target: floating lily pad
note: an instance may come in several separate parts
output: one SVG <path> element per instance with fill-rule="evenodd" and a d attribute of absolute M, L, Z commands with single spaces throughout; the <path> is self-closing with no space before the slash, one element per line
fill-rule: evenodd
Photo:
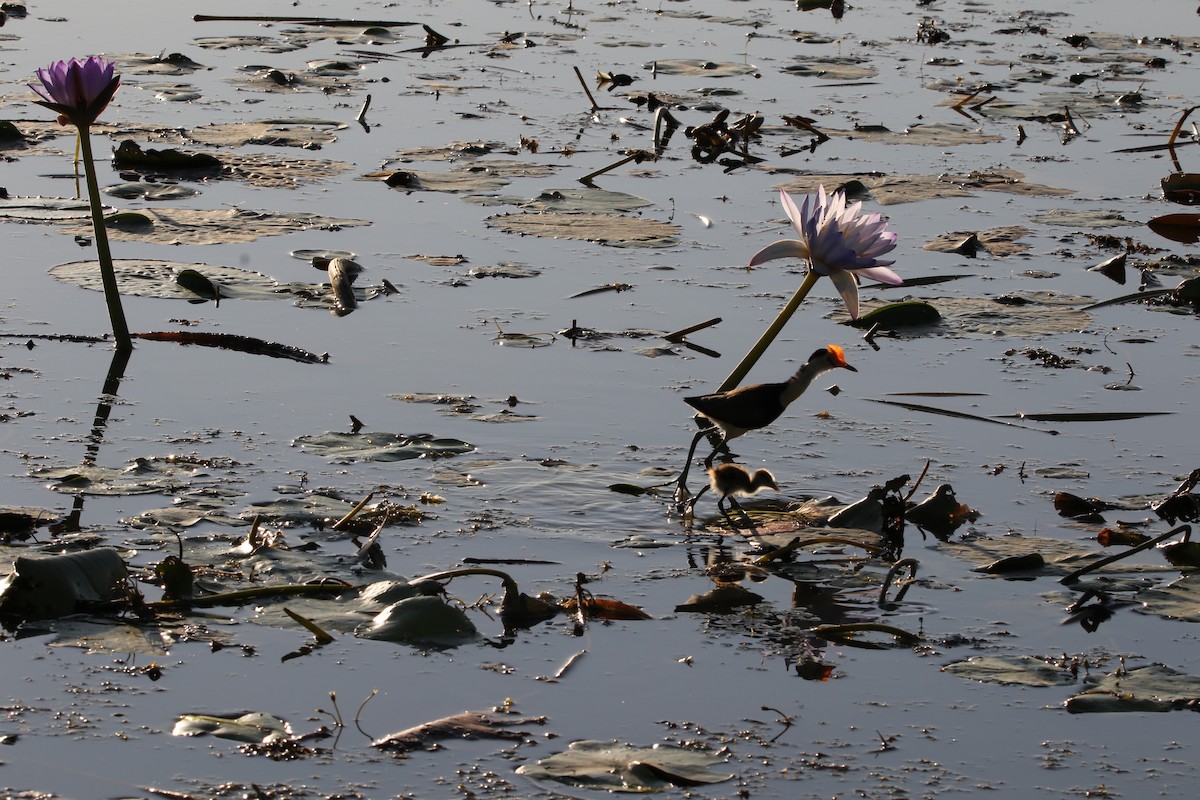
<path fill-rule="evenodd" d="M 651 201 L 628 194 L 591 187 L 545 190 L 537 197 L 521 205 L 522 210 L 535 211 L 553 211 L 561 213 L 590 212 L 623 213 L 652 205 Z"/>
<path fill-rule="evenodd" d="M 994 170 L 987 173 L 924 175 L 888 175 L 876 173 L 811 175 L 795 178 L 780 188 L 794 194 L 813 194 L 822 183 L 829 190 L 845 186 L 852 199 L 869 198 L 880 205 L 886 205 L 949 197 L 971 197 L 975 191 L 988 191 L 1035 196 L 1058 196 L 1072 193 L 1066 190 L 1025 182 L 1023 174 L 1013 170 Z"/>
<path fill-rule="evenodd" d="M 279 284 L 271 277 L 257 272 L 215 265 L 139 259 L 115 259 L 113 264 L 119 288 L 123 294 L 145 297 L 192 300 L 197 297 L 177 282 L 177 276 L 187 270 L 193 271 L 220 285 L 222 298 L 249 300 L 289 299 L 288 295 L 280 292 Z M 104 291 L 98 261 L 80 261 L 57 265 L 50 270 L 50 275 L 61 281 L 96 291 Z"/>
<path fill-rule="evenodd" d="M 653 792 L 671 788 L 686 788 L 718 783 L 732 779 L 733 775 L 715 772 L 709 767 L 722 762 L 719 758 L 694 750 L 662 745 L 642 748 L 611 742 L 583 740 L 570 743 L 568 750 L 520 767 L 516 772 L 534 780 L 553 781 L 577 787 L 635 793 Z"/>
<path fill-rule="evenodd" d="M 71 198 L 33 197 L 0 198 L 0 219 L 55 222 L 67 220 L 90 220 L 90 206 L 89 201 Z M 111 213 L 114 209 L 105 206 L 104 213 Z"/>
<path fill-rule="evenodd" d="M 1025 226 L 1007 226 L 976 232 L 950 232 L 939 235 L 924 245 L 922 249 L 939 252 L 960 253 L 969 257 L 974 257 L 973 253 L 963 252 L 964 243 L 974 236 L 978 247 L 983 249 L 989 254 L 996 257 L 1004 257 L 1023 253 L 1029 251 L 1029 245 L 1015 241 L 1031 232 Z"/>
<path fill-rule="evenodd" d="M 236 209 L 209 210 L 191 209 L 146 209 L 138 212 L 146 221 L 135 225 L 114 225 L 110 227 L 109 238 L 169 244 L 214 244 L 252 241 L 267 236 L 282 235 L 308 229 L 329 230 L 372 224 L 364 220 L 334 218 L 306 212 L 273 212 Z M 66 232 L 75 235 L 90 235 L 92 226 L 88 225 L 67 226 Z"/>
<path fill-rule="evenodd" d="M 1080 309 L 1087 301 L 1083 298 L 1062 295 L 1051 292 L 1023 292 L 994 298 L 939 298 L 934 301 L 942 317 L 942 324 L 936 330 L 942 335 L 957 336 L 961 335 L 1012 336 L 1030 339 L 1054 333 L 1063 333 L 1084 328 L 1091 322 L 1091 316 Z"/>
<path fill-rule="evenodd" d="M 273 119 L 259 121 L 208 125 L 189 129 L 185 133 L 186 138 L 193 143 L 224 147 L 239 147 L 249 145 L 262 145 L 313 149 L 335 142 L 337 138 L 335 131 L 346 128 L 346 124 L 334 121 L 305 119 L 301 120 Z"/>
<path fill-rule="evenodd" d="M 1152 588 L 1138 594 L 1137 598 L 1143 605 L 1135 610 L 1141 613 L 1190 622 L 1200 622 L 1200 574 L 1191 573 L 1166 586 Z"/>
<path fill-rule="evenodd" d="M 332 432 L 323 434 L 301 436 L 293 441 L 293 445 L 305 451 L 341 462 L 356 461 L 370 461 L 387 462 L 421 458 L 442 458 L 471 452 L 476 448 L 467 442 L 448 438 L 438 438 L 425 434 L 411 436 L 381 432 L 351 434 L 347 433 Z"/>
<path fill-rule="evenodd" d="M 177 52 L 171 53 L 117 55 L 110 57 L 119 64 L 119 71 L 123 74 L 154 75 L 179 75 L 190 74 L 208 68 L 185 55 Z"/>
<path fill-rule="evenodd" d="M 877 76 L 878 72 L 868 59 L 850 56 L 816 56 L 806 55 L 801 62 L 781 69 L 785 74 L 817 78 L 821 80 L 843 82 L 868 80 Z"/>
<path fill-rule="evenodd" d="M 1182 673 L 1160 663 L 1131 670 L 1121 670 L 1099 678 L 1089 677 L 1084 681 L 1092 685 L 1085 691 L 1066 700 L 1066 708 L 1070 713 L 1168 711 L 1176 709 L 1193 709 L 1200 700 L 1200 677 Z"/>
<path fill-rule="evenodd" d="M 1086 229 L 1122 227 L 1139 225 L 1140 223 L 1126 219 L 1121 212 L 1109 210 L 1081 210 L 1054 209 L 1041 213 L 1033 215 L 1031 220 L 1042 224 Z"/>
<path fill-rule="evenodd" d="M 669 247 L 677 243 L 681 228 L 677 225 L 649 219 L 606 214 L 561 214 L 549 212 L 540 214 L 524 213 L 494 215 L 486 219 L 487 224 L 509 233 L 555 238 L 579 239 L 614 246 Z"/>
<path fill-rule="evenodd" d="M 656 73 L 668 75 L 677 75 L 693 77 L 731 77 L 756 73 L 757 68 L 743 63 L 720 63 L 711 61 L 695 59 L 666 59 L 654 61 L 652 66 Z M 652 65 L 646 65 L 648 69 Z"/>
<path fill-rule="evenodd" d="M 130 200 L 134 199 L 146 201 L 169 201 L 190 198 L 198 195 L 199 191 L 193 188 L 178 184 L 172 184 L 140 182 L 131 182 L 105 187 L 102 191 L 106 194 L 123 199 Z"/>
<path fill-rule="evenodd" d="M 123 467 L 108 467 L 96 465 L 82 465 L 71 467 L 44 467 L 31 472 L 32 477 L 47 482 L 47 488 L 70 494 L 114 496 L 127 496 L 175 491 L 204 482 L 216 483 L 229 480 L 227 476 L 218 477 L 187 462 L 174 463 L 168 458 L 149 459 L 140 458 Z"/>
<path fill-rule="evenodd" d="M 973 681 L 1035 687 L 1047 687 L 1074 683 L 1077 679 L 1068 668 L 1043 659 L 1020 655 L 998 655 L 994 656 L 975 656 L 943 666 L 942 671 Z"/>

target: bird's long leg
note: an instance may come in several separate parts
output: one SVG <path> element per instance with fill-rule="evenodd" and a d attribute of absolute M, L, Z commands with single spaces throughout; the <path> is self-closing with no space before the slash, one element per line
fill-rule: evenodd
<path fill-rule="evenodd" d="M 687 508 L 689 512 L 693 510 L 695 505 L 702 496 L 710 487 L 709 485 L 705 485 L 692 497 L 687 502 Z"/>
<path fill-rule="evenodd" d="M 726 498 L 720 498 L 717 504 L 719 510 L 725 518 L 730 527 L 731 532 L 738 530 L 738 527 L 733 518 L 729 514 L 724 505 L 725 500 Z M 736 504 L 736 500 L 732 498 L 728 498 L 732 502 Z"/>
<path fill-rule="evenodd" d="M 733 496 L 728 498 L 729 502 L 733 505 L 742 516 L 744 518 L 752 533 L 757 534 L 757 529 L 753 520 L 745 509 Z"/>
<path fill-rule="evenodd" d="M 699 442 L 706 434 L 715 429 L 715 426 L 699 430 L 691 442 L 687 456 L 681 472 L 676 482 L 676 489 L 674 493 L 674 499 L 677 511 L 681 513 L 690 508 L 688 504 L 689 493 L 686 484 L 692 460 Z"/>
<path fill-rule="evenodd" d="M 727 435 L 723 430 L 719 441 L 704 462 L 705 468 L 709 470 L 712 466 L 712 463 L 717 454 L 725 445 L 727 441 Z M 713 427 L 704 432 L 706 433 L 713 430 Z"/>

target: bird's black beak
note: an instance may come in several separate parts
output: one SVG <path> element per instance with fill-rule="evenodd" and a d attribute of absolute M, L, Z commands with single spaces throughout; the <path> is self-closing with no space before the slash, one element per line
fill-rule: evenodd
<path fill-rule="evenodd" d="M 845 364 L 839 365 L 848 370 L 854 372 L 858 372 L 857 368 L 847 363 Z"/>

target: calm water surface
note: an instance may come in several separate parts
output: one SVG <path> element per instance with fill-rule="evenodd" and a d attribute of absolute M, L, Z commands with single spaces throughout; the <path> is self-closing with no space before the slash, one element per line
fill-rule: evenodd
<path fill-rule="evenodd" d="M 308 657 L 279 662 L 309 636 L 254 623 L 253 608 L 209 624 L 256 654 L 184 642 L 163 653 L 90 653 L 36 636 L 0 642 L 0 689 L 16 744 L 0 753 L 0 786 L 66 797 L 148 797 L 148 785 L 208 798 L 255 783 L 282 796 L 551 796 L 513 771 L 582 737 L 642 744 L 685 741 L 723 748 L 735 780 L 694 792 L 713 797 L 937 796 L 994 789 L 1013 795 L 1191 796 L 1193 718 L 1185 713 L 1067 715 L 1061 702 L 1079 687 L 1027 688 L 968 682 L 938 669 L 975 653 L 1095 658 L 1098 672 L 1159 662 L 1187 673 L 1196 658 L 1192 626 L 1123 610 L 1093 634 L 1061 621 L 1070 598 L 1053 578 L 1010 582 L 977 575 L 951 545 L 910 532 L 906 550 L 927 578 L 886 621 L 930 636 L 930 648 L 872 651 L 830 646 L 817 655 L 836 666 L 831 681 L 804 682 L 789 668 L 807 640 L 791 625 L 792 583 L 773 577 L 750 587 L 767 598 L 757 611 L 724 616 L 673 613 L 674 606 L 712 586 L 701 568 L 716 542 L 669 515 L 666 499 L 620 496 L 606 487 L 679 467 L 693 428 L 681 397 L 716 387 L 802 280 L 796 265 L 742 266 L 759 247 L 787 234 L 775 190 L 803 173 L 961 174 L 1007 168 L 1071 195 L 1025 196 L 983 192 L 880 207 L 900 236 L 895 268 L 904 276 L 971 274 L 965 280 L 908 290 L 863 290 L 866 303 L 912 296 L 934 301 L 1051 291 L 1083 303 L 1132 291 L 1085 269 L 1109 257 L 1085 236 L 1111 232 L 1185 256 L 1193 249 L 1158 238 L 1140 223 L 1178 209 L 1161 201 L 1158 181 L 1173 169 L 1165 156 L 1112 151 L 1163 139 L 1195 95 L 1196 8 L 1177 2 L 1064 2 L 1043 14 L 1014 3 L 851 3 L 843 20 L 785 2 L 495 3 L 254 3 L 252 13 L 415 21 L 469 45 L 419 58 L 420 28 L 397 28 L 398 44 L 317 42 L 292 52 L 200 48 L 202 36 L 286 36 L 290 24 L 191 21 L 193 13 L 246 14 L 247 3 L 38 3 L 0 29 L 0 115 L 17 123 L 47 119 L 22 88 L 37 67 L 70 55 L 181 52 L 209 68 L 180 78 L 202 94 L 190 104 L 157 100 L 148 75 L 128 75 L 104 122 L 144 130 L 297 116 L 348 122 L 331 145 L 284 155 L 347 162 L 342 176 L 285 190 L 209 181 L 194 199 L 150 206 L 308 211 L 372 224 L 197 247 L 114 240 L 114 255 L 242 267 L 288 282 L 320 279 L 295 249 L 352 250 L 373 285 L 385 278 L 402 289 L 343 318 L 281 302 L 225 302 L 219 307 L 128 296 L 124 307 L 134 331 L 195 327 L 275 340 L 331 356 L 318 366 L 143 341 L 133 355 L 98 456 L 104 466 L 178 452 L 242 462 L 226 479 L 242 493 L 235 511 L 301 483 L 357 498 L 379 485 L 444 495 L 434 519 L 384 536 L 390 570 L 410 577 L 478 558 L 530 558 L 554 563 L 513 568 L 525 591 L 569 595 L 575 573 L 601 574 L 594 590 L 646 607 L 654 621 L 593 626 L 579 639 L 559 620 L 523 633 L 503 651 L 480 645 L 429 653 L 346 637 Z M 736 442 L 740 462 L 773 469 L 788 500 L 832 494 L 846 502 L 931 460 L 925 490 L 947 482 L 981 517 L 954 538 L 1044 537 L 1083 543 L 1100 527 L 1065 523 L 1051 507 L 1054 492 L 1145 501 L 1168 494 L 1195 464 L 1196 320 L 1129 305 L 1102 309 L 1068 331 L 958 325 L 868 345 L 841 320 L 832 288 L 823 281 L 749 377 L 751 382 L 783 379 L 817 346 L 838 341 L 860 372 L 826 377 L 775 425 Z M 67 513 L 73 501 L 30 472 L 80 464 L 111 355 L 106 346 L 23 339 L 33 334 L 101 334 L 108 325 L 100 295 L 51 278 L 51 266 L 94 256 L 57 227 L 4 223 L 8 299 L 0 325 L 8 420 L 0 425 L 1 503 Z M 718 108 L 764 115 L 775 130 L 755 151 L 765 162 L 729 172 L 693 161 L 681 131 L 660 161 L 615 169 L 596 184 L 647 199 L 639 216 L 680 225 L 678 245 L 643 249 L 507 234 L 483 221 L 547 190 L 566 190 L 631 147 L 649 148 L 651 117 L 626 99 L 645 90 L 690 98 L 676 113 L 686 126 L 707 122 Z M 310 731 L 334 690 L 346 716 L 376 687 L 361 721 L 373 736 L 510 699 L 519 713 L 549 717 L 534 746 L 469 741 L 393 762 L 350 728 L 331 753 L 287 764 L 243 756 L 231 741 L 171 737 L 175 716 L 192 711 L 268 711 Z M 513 149 L 501 157 L 552 168 L 550 176 L 514 178 L 489 204 L 447 193 L 395 191 L 361 177 L 385 167 L 446 171 L 444 162 L 398 163 L 401 151 L 479 140 Z M 1144 93 L 1143 105 L 1081 114 L 1091 126 L 1067 144 L 1055 124 L 1026 121 L 1022 144 L 1011 117 L 955 114 L 945 102 L 958 78 L 965 87 L 993 81 L 1000 101 L 1029 102 L 1043 93 Z M 335 463 L 291 446 L 297 436 L 347 430 L 351 413 L 375 431 L 429 432 L 472 442 L 476 453 L 443 462 Z M 1172 411 L 1136 421 L 1060 424 L 1061 435 L 921 414 L 870 402 L 895 391 L 982 392 L 982 397 L 929 401 L 979 415 L 1080 411 Z M 1001 137 L 990 143 L 918 147 L 836 136 L 813 152 L 782 157 L 783 115 L 807 115 L 829 130 L 942 123 Z M 671 331 L 717 315 L 724 322 L 691 338 L 721 354 L 718 360 L 684 349 L 648 358 L 663 339 L 615 337 L 602 346 L 519 348 L 495 344 L 496 322 L 511 332 L 553 332 L 577 324 L 605 331 Z M 73 195 L 67 136 L 9 154 L 0 182 L 12 196 Z M 235 82 L 247 64 L 302 71 L 310 60 L 360 57 L 349 90 L 267 91 Z M 135 538 L 125 521 L 173 500 L 160 494 L 85 498 L 82 526 L 119 547 Z M 1027 254 L 974 259 L 922 249 L 937 234 L 1027 225 Z M 1126 39 L 1119 50 L 1167 58 L 1165 70 L 1087 60 L 1106 49 L 1075 50 L 1060 40 L 1073 34 L 1184 38 L 1179 49 Z M 496 425 L 393 398 L 418 391 L 475 395 L 483 413 L 498 414 L 514 394 L 532 421 Z M 784 68 L 831 56 L 856 56 L 878 73 L 863 83 L 786 74 Z M 649 65 L 675 58 L 755 67 L 750 74 L 722 77 L 653 74 Z M 1117 212 L 1136 226 L 1047 225 L 1034 218 L 1046 211 Z M 1049 370 L 1011 352 L 1037 345 L 1094 367 Z M 509 261 L 541 271 L 535 279 L 467 278 L 465 270 Z M 140 534 L 133 564 L 155 564 L 175 546 L 167 534 Z M 934 48 L 913 37 L 926 16 L 952 35 Z M 598 69 L 639 79 L 610 94 L 594 85 Z M 538 681 L 583 648 L 588 653 L 559 684 Z M 441 468 L 474 475 L 483 485 L 461 488 L 438 477 Z M 408 257 L 461 254 L 468 263 L 447 269 Z M 593 115 L 571 67 L 579 67 L 604 110 Z M 621 282 L 635 289 L 571 299 L 586 288 Z M 495 588 L 481 582 L 451 588 L 467 602 Z M 158 683 L 128 668 L 154 660 L 166 669 Z M 183 534 L 196 542 L 228 532 L 199 525 Z M 635 534 L 669 547 L 614 548 Z M 1043 83 L 1007 80 L 1035 68 L 1052 73 Z M 369 133 L 352 122 L 370 92 Z M 507 31 L 531 46 L 493 49 Z M 539 139 L 539 154 L 518 150 L 521 136 Z M 795 718 L 782 737 L 775 710 Z M 1000 32 L 1043 25 L 1046 34 Z M 869 614 L 870 592 L 852 598 Z M 1184 169 L 1200 156 L 1180 148 Z M 499 623 L 476 616 L 486 635 Z"/>

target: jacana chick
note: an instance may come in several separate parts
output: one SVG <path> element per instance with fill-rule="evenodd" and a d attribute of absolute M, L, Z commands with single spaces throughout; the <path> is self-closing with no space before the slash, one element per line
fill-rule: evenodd
<path fill-rule="evenodd" d="M 704 462 L 709 469 L 717 452 L 729 441 L 749 431 L 766 427 L 776 420 L 790 404 L 803 394 L 819 374 L 835 368 L 842 368 L 857 372 L 856 368 L 846 362 L 843 349 L 831 343 L 825 348 L 815 351 L 791 378 L 783 382 L 751 385 L 720 393 L 684 398 L 687 403 L 722 431 L 722 439 Z"/>
<path fill-rule="evenodd" d="M 732 528 L 736 528 L 724 505 L 726 499 L 736 507 L 753 527 L 748 515 L 736 500 L 737 496 L 751 496 L 766 488 L 780 491 L 772 473 L 765 469 L 759 469 L 753 473 L 739 465 L 733 464 L 724 464 L 707 470 L 710 480 L 709 488 L 719 495 L 717 506 Z"/>

